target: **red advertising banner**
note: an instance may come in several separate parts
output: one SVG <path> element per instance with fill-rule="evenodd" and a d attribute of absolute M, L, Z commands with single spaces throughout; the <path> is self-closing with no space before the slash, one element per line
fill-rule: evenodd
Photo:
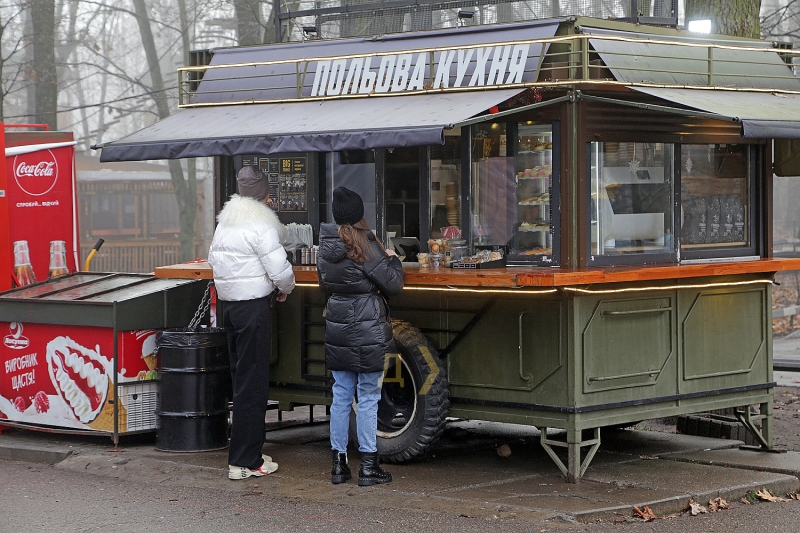
<path fill-rule="evenodd" d="M 0 419 L 47 426 L 108 431 L 114 431 L 113 404 L 114 397 L 113 330 L 109 328 L 68 326 L 0 321 Z M 119 431 L 126 432 L 135 423 L 139 425 L 133 429 L 149 429 L 141 426 L 141 420 L 154 420 L 155 402 L 142 403 L 148 393 L 155 398 L 155 382 L 149 381 L 155 378 L 155 332 L 151 330 L 120 332 L 118 338 L 119 359 L 117 380 L 119 384 L 142 384 L 137 390 L 122 395 L 118 408 Z M 142 413 L 148 407 L 152 412 Z"/>
<path fill-rule="evenodd" d="M 8 230 L 12 248 L 15 284 L 25 285 L 79 269 L 76 183 L 74 169 L 74 146 L 51 147 L 32 145 L 6 149 L 6 194 L 8 209 Z"/>

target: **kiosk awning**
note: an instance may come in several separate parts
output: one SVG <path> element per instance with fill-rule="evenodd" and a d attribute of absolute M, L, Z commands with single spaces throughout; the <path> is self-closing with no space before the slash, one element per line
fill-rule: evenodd
<path fill-rule="evenodd" d="M 756 41 L 736 42 L 748 46 L 744 49 L 735 49 L 724 46 L 730 42 L 699 39 L 668 40 L 663 38 L 657 42 L 637 42 L 629 40 L 602 39 L 603 35 L 610 37 L 625 37 L 617 32 L 591 31 L 599 36 L 588 41 L 618 81 L 634 84 L 670 85 L 690 86 L 695 88 L 676 88 L 632 86 L 635 90 L 678 104 L 742 123 L 742 137 L 764 139 L 772 138 L 800 139 L 800 95 L 791 92 L 800 92 L 800 81 L 769 43 Z M 710 84 L 709 75 L 717 87 L 701 88 Z M 767 88 L 785 92 L 768 92 Z M 713 56 L 713 68 L 708 65 Z M 711 50 L 710 45 L 720 45 Z"/>
<path fill-rule="evenodd" d="M 720 87 L 745 89 L 750 88 L 800 91 L 800 81 L 793 74 L 790 67 L 769 44 L 756 41 L 747 44 L 753 48 L 766 48 L 762 51 L 754 49 L 706 48 L 711 44 L 708 40 L 675 41 L 669 45 L 665 39 L 659 43 L 611 40 L 591 37 L 590 44 L 618 81 L 668 85 L 697 86 L 715 85 Z M 714 83 L 709 83 L 709 57 L 713 57 L 712 78 Z"/>
<path fill-rule="evenodd" d="M 757 139 L 800 139 L 800 95 L 774 93 L 734 91 L 634 87 L 638 91 L 689 107 L 718 115 L 722 118 L 734 119 L 742 123 L 742 137 Z"/>
<path fill-rule="evenodd" d="M 321 152 L 444 144 L 444 129 L 477 115 L 519 93 L 521 89 L 499 89 L 480 92 L 471 92 L 378 97 L 285 103 L 227 105 L 186 109 L 126 137 L 102 146 L 101 162 L 127 161 L 290 152 Z"/>

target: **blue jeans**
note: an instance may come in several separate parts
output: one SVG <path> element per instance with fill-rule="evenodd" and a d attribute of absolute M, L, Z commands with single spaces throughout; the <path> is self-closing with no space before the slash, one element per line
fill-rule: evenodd
<path fill-rule="evenodd" d="M 378 402 L 381 396 L 382 376 L 384 372 L 360 373 L 345 371 L 331 371 L 334 378 L 333 391 L 333 400 L 330 411 L 330 437 L 332 449 L 343 453 L 347 450 L 350 413 L 356 391 L 358 397 L 356 423 L 359 446 L 359 452 L 377 452 L 377 420 Z"/>

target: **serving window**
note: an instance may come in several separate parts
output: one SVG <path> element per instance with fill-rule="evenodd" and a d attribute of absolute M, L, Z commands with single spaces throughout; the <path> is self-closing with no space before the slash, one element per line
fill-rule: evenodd
<path fill-rule="evenodd" d="M 676 258 L 674 207 L 674 145 L 665 143 L 592 142 L 590 146 L 590 164 L 591 226 L 590 231 L 591 261 L 596 264 L 613 264 L 643 262 L 667 262 Z"/>
<path fill-rule="evenodd" d="M 589 195 L 589 264 L 598 265 L 660 263 L 756 255 L 753 216 L 754 204 L 754 148 L 748 145 L 611 142 L 591 142 L 588 147 L 590 180 Z"/>

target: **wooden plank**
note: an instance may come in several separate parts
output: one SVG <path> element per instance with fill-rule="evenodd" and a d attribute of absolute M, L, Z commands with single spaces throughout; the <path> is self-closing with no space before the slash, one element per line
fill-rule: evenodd
<path fill-rule="evenodd" d="M 188 263 L 180 264 L 158 267 L 156 267 L 154 273 L 157 278 L 195 279 L 213 279 L 212 269 L 207 262 L 192 262 Z"/>
<path fill-rule="evenodd" d="M 800 270 L 800 259 L 761 259 L 753 261 L 681 265 L 594 268 L 578 269 L 554 269 L 546 274 L 538 272 L 520 272 L 516 279 L 518 286 L 564 286 L 585 285 L 601 283 L 614 283 L 707 277 L 761 273 L 772 273 L 785 270 Z"/>
<path fill-rule="evenodd" d="M 411 286 L 498 287 L 556 287 L 610 283 L 619 283 L 661 280 L 777 272 L 787 270 L 800 270 L 800 258 L 794 259 L 764 259 L 752 261 L 682 265 L 590 268 L 582 269 L 532 268 L 516 268 L 461 270 L 443 268 L 435 269 L 412 267 L 404 267 L 405 283 Z M 212 271 L 207 262 L 193 262 L 156 268 L 155 275 L 159 278 L 200 279 L 213 279 Z M 315 266 L 295 266 L 294 270 L 297 283 L 317 283 L 317 275 Z"/>

